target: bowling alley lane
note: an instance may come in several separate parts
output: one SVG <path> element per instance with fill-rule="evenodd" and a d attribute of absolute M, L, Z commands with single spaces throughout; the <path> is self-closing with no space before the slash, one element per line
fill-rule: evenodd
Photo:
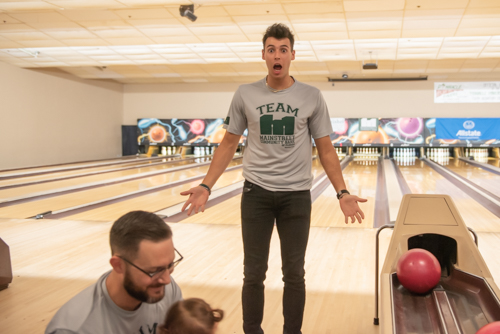
<path fill-rule="evenodd" d="M 366 217 L 360 225 L 357 221 L 352 225 L 350 221 L 346 226 L 344 216 L 339 205 L 335 190 L 331 184 L 327 188 L 316 200 L 313 204 L 311 226 L 332 227 L 369 228 L 373 227 L 374 219 L 375 197 L 377 182 L 377 161 L 370 161 L 361 160 L 357 161 L 352 161 L 344 169 L 343 174 L 347 189 L 354 195 L 368 199 L 367 203 L 360 203 L 360 207 Z"/>
<path fill-rule="evenodd" d="M 154 163 L 155 164 L 162 162 L 180 160 L 179 156 L 174 158 L 167 158 L 159 160 L 142 160 L 132 161 L 118 165 L 112 165 L 73 170 L 55 172 L 46 174 L 36 175 L 10 179 L 0 180 L 0 188 L 5 186 L 18 185 L 48 180 L 48 181 L 61 178 L 74 177 L 79 177 L 89 173 L 96 173 L 110 171 L 117 169 L 121 169 L 135 167 L 147 167 Z"/>
<path fill-rule="evenodd" d="M 500 219 L 472 198 L 459 188 L 450 182 L 430 167 L 423 161 L 417 159 L 414 165 L 403 166 L 399 165 L 400 170 L 412 193 L 417 194 L 447 194 L 453 199 L 466 225 L 478 232 L 500 232 Z"/>
<path fill-rule="evenodd" d="M 128 212 L 136 210 L 142 210 L 155 212 L 186 201 L 189 197 L 180 195 L 180 193 L 198 185 L 202 180 L 196 180 L 189 183 L 167 189 L 138 197 L 129 199 L 80 213 L 62 218 L 68 220 L 83 220 L 106 221 L 113 221 Z M 228 186 L 237 182 L 243 181 L 242 169 L 238 169 L 226 172 L 220 177 L 212 190 L 216 190 L 223 187 Z M 219 214 L 222 218 L 226 214 L 227 208 Z"/>
<path fill-rule="evenodd" d="M 49 192 L 59 189 L 68 188 L 96 182 L 109 181 L 113 179 L 130 176 L 138 176 L 143 173 L 158 171 L 163 171 L 167 172 L 171 168 L 183 166 L 187 166 L 193 163 L 193 168 L 197 164 L 190 160 L 152 166 L 144 165 L 146 166 L 138 166 L 138 168 L 130 169 L 107 173 L 85 176 L 77 178 L 63 180 L 38 184 L 29 185 L 21 187 L 0 190 L 0 200 L 14 197 L 30 195 Z"/>
<path fill-rule="evenodd" d="M 127 156 L 114 159 L 95 160 L 79 162 L 59 164 L 42 166 L 38 166 L 26 168 L 0 170 L 0 177 L 13 174 L 30 173 L 40 172 L 47 171 L 54 171 L 65 168 L 72 168 L 91 167 L 105 164 L 107 165 L 117 163 L 115 164 L 120 164 L 126 162 L 132 162 L 138 159 L 136 156 Z"/>
<path fill-rule="evenodd" d="M 449 158 L 449 163 L 445 167 L 465 178 L 473 182 L 488 191 L 500 197 L 500 178 L 498 175 L 488 171 L 476 166 L 469 164 L 465 161 L 453 158 Z"/>
<path fill-rule="evenodd" d="M 0 217 L 5 218 L 24 218 L 31 217 L 44 212 L 61 210 L 67 208 L 86 204 L 124 194 L 147 189 L 151 187 L 162 185 L 188 178 L 205 174 L 210 166 L 206 165 L 205 166 L 195 167 L 170 173 L 166 173 L 158 175 L 106 186 L 76 192 L 72 193 L 20 204 L 0 208 Z M 231 162 L 229 166 L 236 166 L 241 164 L 241 159 L 236 159 Z"/>

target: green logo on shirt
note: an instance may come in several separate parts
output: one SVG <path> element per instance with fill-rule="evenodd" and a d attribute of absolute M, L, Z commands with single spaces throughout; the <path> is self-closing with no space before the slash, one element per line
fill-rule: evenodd
<path fill-rule="evenodd" d="M 260 118 L 260 127 L 261 135 L 293 135 L 294 133 L 295 122 L 295 118 L 291 116 L 284 117 L 280 120 L 274 120 L 272 115 L 265 115 Z"/>
<path fill-rule="evenodd" d="M 295 138 L 294 134 L 295 130 L 295 119 L 298 115 L 299 108 L 294 108 L 283 103 L 271 103 L 263 105 L 256 108 L 262 116 L 260 118 L 260 142 L 263 144 L 269 144 L 280 145 L 287 148 L 291 148 L 295 146 Z M 271 113 L 278 113 L 278 112 L 290 114 L 294 116 L 286 116 L 280 119 L 275 119 Z"/>

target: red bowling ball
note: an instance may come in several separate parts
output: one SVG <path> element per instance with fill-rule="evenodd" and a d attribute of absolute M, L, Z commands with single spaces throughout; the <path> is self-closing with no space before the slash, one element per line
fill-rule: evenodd
<path fill-rule="evenodd" d="M 500 334 L 500 321 L 495 321 L 484 326 L 475 333 L 477 334 Z"/>
<path fill-rule="evenodd" d="M 422 294 L 427 292 L 436 286 L 440 280 L 441 272 L 441 268 L 439 262 L 433 254 L 428 251 L 423 249 L 416 248 L 408 251 L 399 258 L 397 265 L 397 271 L 396 271 L 398 279 L 405 288 L 412 292 Z"/>

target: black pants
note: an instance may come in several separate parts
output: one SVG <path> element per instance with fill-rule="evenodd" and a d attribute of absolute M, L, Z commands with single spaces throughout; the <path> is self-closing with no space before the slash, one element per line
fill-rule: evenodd
<path fill-rule="evenodd" d="M 283 280 L 284 282 L 283 307 L 284 325 L 283 334 L 301 334 L 301 329 L 305 303 L 304 259 L 309 233 L 311 210 L 311 198 L 309 190 L 303 191 L 274 192 L 266 190 L 245 180 L 241 206 L 242 231 L 244 250 L 244 282 L 242 294 L 243 318 L 243 326 L 245 334 L 260 334 L 264 333 L 261 327 L 264 305 L 264 282 L 267 269 L 271 236 L 275 221 L 279 235 L 281 248 Z"/>

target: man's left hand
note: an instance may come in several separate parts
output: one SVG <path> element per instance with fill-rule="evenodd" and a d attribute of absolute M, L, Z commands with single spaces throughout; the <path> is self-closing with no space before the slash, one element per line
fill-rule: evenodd
<path fill-rule="evenodd" d="M 345 222 L 347 225 L 350 217 L 351 219 L 351 223 L 353 223 L 357 220 L 360 223 L 362 223 L 362 219 L 365 219 L 363 211 L 359 207 L 358 202 L 367 202 L 367 199 L 364 199 L 357 196 L 351 195 L 345 195 L 339 200 L 340 206 L 342 211 L 345 216 Z"/>

